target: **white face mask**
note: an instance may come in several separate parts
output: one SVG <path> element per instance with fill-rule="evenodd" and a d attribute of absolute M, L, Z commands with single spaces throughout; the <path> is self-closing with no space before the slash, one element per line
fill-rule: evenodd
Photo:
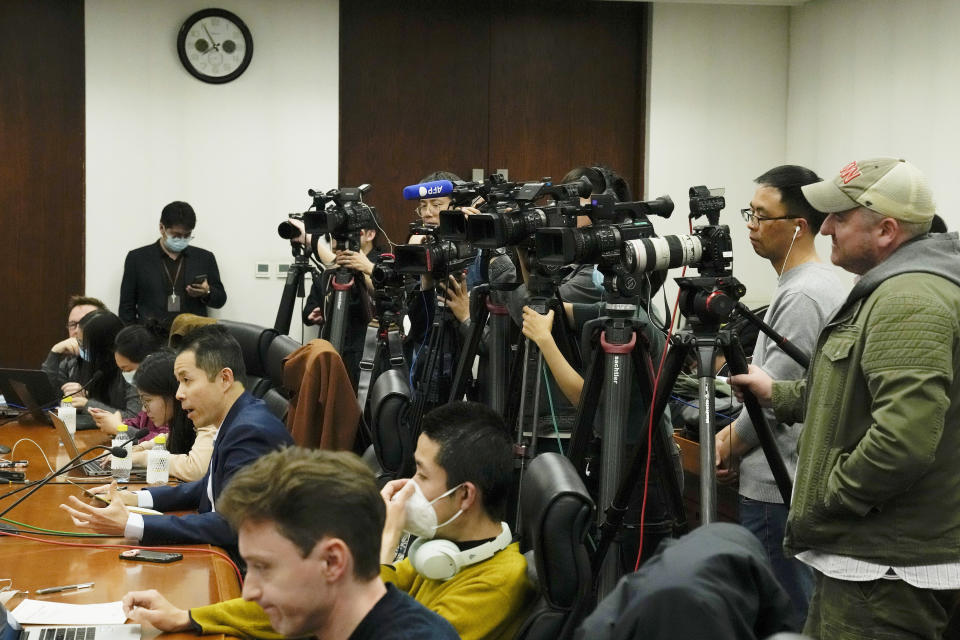
<path fill-rule="evenodd" d="M 437 524 L 437 514 L 432 505 L 441 499 L 451 494 L 463 484 L 455 486 L 431 501 L 426 499 L 419 485 L 415 481 L 409 480 L 415 486 L 415 491 L 406 502 L 405 511 L 405 522 L 403 530 L 413 535 L 430 540 L 435 536 L 438 529 L 449 524 L 462 514 L 462 509 L 442 524 Z"/>
<path fill-rule="evenodd" d="M 122 371 L 122 376 L 127 383 L 132 385 L 136 371 Z"/>

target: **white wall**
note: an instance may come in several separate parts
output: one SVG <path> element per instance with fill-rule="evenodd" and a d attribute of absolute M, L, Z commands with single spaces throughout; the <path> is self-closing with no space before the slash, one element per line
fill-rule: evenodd
<path fill-rule="evenodd" d="M 960 101 L 960 84 L 955 80 L 960 51 L 957 28 L 960 23 L 960 4 L 954 0 L 817 0 L 791 10 L 789 92 L 787 151 L 790 157 L 817 169 L 823 176 L 831 176 L 851 160 L 883 155 L 903 157 L 914 163 L 929 176 L 940 214 L 952 230 L 960 229 L 960 190 L 956 189 L 960 138 L 956 108 Z"/>
<path fill-rule="evenodd" d="M 192 78 L 180 64 L 175 45 L 179 27 L 190 14 L 210 5 L 202 0 L 133 1 L 129 0 L 87 0 L 85 5 L 86 35 L 86 291 L 117 308 L 124 256 L 128 250 L 157 240 L 160 209 L 171 200 L 188 200 L 197 212 L 196 244 L 215 253 L 228 295 L 227 304 L 213 315 L 273 326 L 284 280 L 255 280 L 255 262 L 290 262 L 289 245 L 277 236 L 276 226 L 291 211 L 302 211 L 308 204 L 307 187 L 333 188 L 337 180 L 338 138 L 338 2 L 334 0 L 223 0 L 215 5 L 236 13 L 250 28 L 254 43 L 253 61 L 241 78 L 224 85 L 210 85 Z"/>
<path fill-rule="evenodd" d="M 789 9 L 785 7 L 717 6 L 657 3 L 653 5 L 649 87 L 647 173 L 644 196 L 648 198 L 669 193 L 677 205 L 671 220 L 653 220 L 658 234 L 687 233 L 688 195 L 689 186 L 726 187 L 726 207 L 721 214 L 721 223 L 730 225 L 734 248 L 733 272 L 749 289 L 743 301 L 751 306 L 768 303 L 776 284 L 776 277 L 768 261 L 755 256 L 738 210 L 748 205 L 754 191 L 753 179 L 768 169 L 786 162 L 786 134 Z M 672 305 L 676 287 L 668 288 Z M 670 277 L 680 276 L 680 270 L 672 270 Z M 702 218 L 694 224 L 707 224 Z"/>

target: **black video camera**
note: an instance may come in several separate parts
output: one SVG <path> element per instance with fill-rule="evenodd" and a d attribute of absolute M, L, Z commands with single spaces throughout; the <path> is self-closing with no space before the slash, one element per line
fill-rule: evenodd
<path fill-rule="evenodd" d="M 621 249 L 627 241 L 656 236 L 647 214 L 669 217 L 673 210 L 673 203 L 669 196 L 663 196 L 651 201 L 641 202 L 616 203 L 613 194 L 601 194 L 591 198 L 591 203 L 580 206 L 572 213 L 574 217 L 584 215 L 589 217 L 594 225 L 576 229 L 568 226 L 538 229 L 535 236 L 537 258 L 545 265 L 586 264 L 595 264 L 612 267 L 620 262 Z"/>
<path fill-rule="evenodd" d="M 401 275 L 432 275 L 436 281 L 464 268 L 473 262 L 477 254 L 477 249 L 467 242 L 450 240 L 443 238 L 438 228 L 422 226 L 415 223 L 410 226 L 410 235 L 424 235 L 423 244 L 409 244 L 395 246 L 396 268 Z"/>
<path fill-rule="evenodd" d="M 288 214 L 289 218 L 303 221 L 306 234 L 320 235 L 329 234 L 341 244 L 342 248 L 357 250 L 359 246 L 359 234 L 361 230 L 377 228 L 376 210 L 362 201 L 363 195 L 371 190 L 371 184 L 363 184 L 354 188 L 348 187 L 329 190 L 325 194 L 313 189 L 308 189 L 308 193 L 313 199 L 314 211 Z M 281 238 L 293 240 L 300 235 L 299 229 L 290 222 L 283 222 L 278 227 L 278 233 Z"/>
<path fill-rule="evenodd" d="M 572 226 L 575 222 L 580 199 L 591 195 L 591 186 L 589 180 L 584 177 L 574 182 L 556 185 L 547 180 L 513 184 L 504 184 L 501 189 L 489 193 L 488 210 L 466 217 L 466 240 L 478 247 L 491 249 L 519 246 L 530 243 L 538 229 L 557 226 Z M 546 198 L 552 199 L 549 203 L 538 206 L 533 203 Z"/>

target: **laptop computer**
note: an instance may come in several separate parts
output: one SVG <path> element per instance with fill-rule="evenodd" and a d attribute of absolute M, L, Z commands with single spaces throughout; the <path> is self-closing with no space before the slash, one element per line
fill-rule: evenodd
<path fill-rule="evenodd" d="M 68 430 L 64 422 L 53 412 L 49 412 L 48 415 L 68 455 L 72 459 L 80 455 L 80 452 L 72 436 Z M 109 467 L 105 468 L 100 466 L 100 460 L 93 462 L 85 462 L 79 469 L 88 477 L 107 477 L 111 476 L 111 471 Z M 146 472 L 145 466 L 134 465 L 130 471 L 131 479 L 135 479 L 145 478 Z"/>
<path fill-rule="evenodd" d="M 4 605 L 0 602 L 0 640 L 139 640 L 141 636 L 141 628 L 139 624 L 65 626 L 34 626 L 22 627 L 16 620 L 12 612 L 7 611 Z"/>
<path fill-rule="evenodd" d="M 61 396 L 52 387 L 46 374 L 42 370 L 8 369 L 0 368 L 0 391 L 8 404 L 15 404 L 26 409 L 34 420 L 46 424 L 51 424 L 45 413 L 46 408 L 51 408 L 59 402 Z"/>
<path fill-rule="evenodd" d="M 69 457 L 72 459 L 80 455 L 80 451 L 77 447 L 72 435 L 68 430 L 64 422 L 53 412 L 48 412 L 48 416 L 54 427 Z M 79 468 L 87 477 L 107 477 L 111 476 L 111 472 L 109 468 L 104 468 L 100 466 L 99 461 L 94 462 L 86 462 Z"/>
<path fill-rule="evenodd" d="M 0 368 L 0 391 L 8 404 L 15 404 L 23 407 L 35 421 L 44 424 L 52 424 L 46 412 L 59 404 L 62 394 L 53 389 L 46 374 L 40 370 L 12 369 Z M 82 430 L 96 428 L 95 423 L 90 415 L 85 412 L 77 414 L 77 429 Z"/>

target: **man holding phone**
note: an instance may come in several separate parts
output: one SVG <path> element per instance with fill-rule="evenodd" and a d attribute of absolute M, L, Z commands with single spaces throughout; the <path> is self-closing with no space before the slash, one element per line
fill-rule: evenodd
<path fill-rule="evenodd" d="M 222 308 L 227 298 L 214 255 L 210 251 L 189 246 L 196 223 L 196 214 L 188 203 L 175 200 L 162 209 L 159 227 L 161 236 L 158 241 L 129 252 L 125 260 L 118 314 L 125 324 L 144 323 L 148 317 L 155 317 L 168 325 L 177 314 L 184 313 L 206 316 L 208 307 Z"/>

